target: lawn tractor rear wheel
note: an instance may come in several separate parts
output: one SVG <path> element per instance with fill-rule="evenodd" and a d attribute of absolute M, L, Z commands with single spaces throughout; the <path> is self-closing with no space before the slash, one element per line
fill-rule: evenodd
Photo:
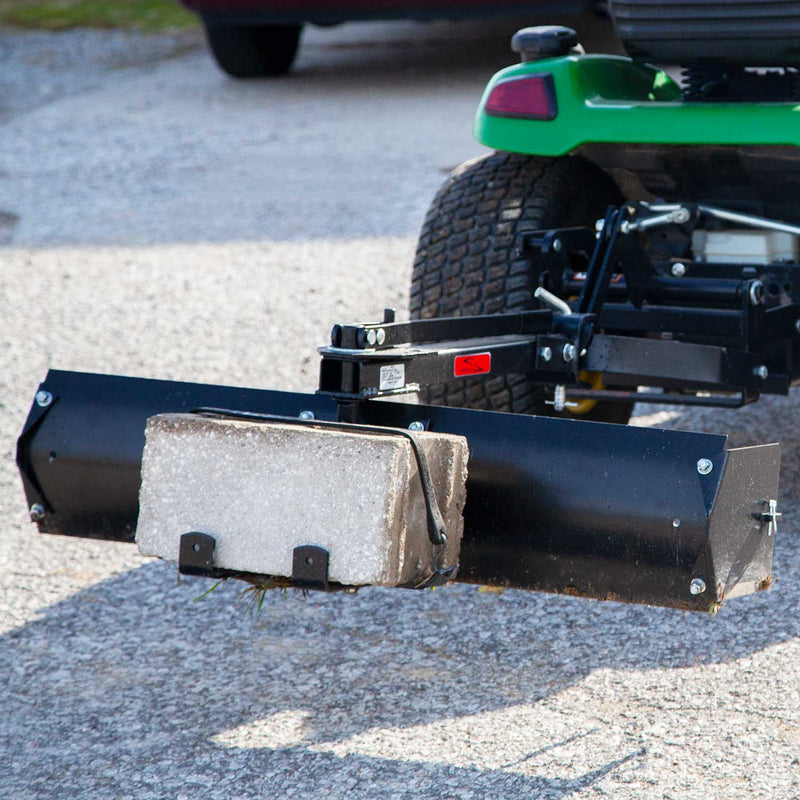
<path fill-rule="evenodd" d="M 209 46 L 218 65 L 223 71 L 235 78 L 252 78 L 278 76 L 288 72 L 296 56 L 302 25 L 239 25 L 229 24 L 208 18 L 203 18 L 204 25 Z"/>
<path fill-rule="evenodd" d="M 496 152 L 467 162 L 455 170 L 438 192 L 424 222 L 416 254 L 411 287 L 410 310 L 413 319 L 509 312 L 540 307 L 532 295 L 537 287 L 529 261 L 515 255 L 517 235 L 521 230 L 590 225 L 604 216 L 608 206 L 622 201 L 618 188 L 606 173 L 580 157 L 544 158 Z M 544 389 L 524 375 L 461 379 L 424 389 L 419 400 L 425 403 L 518 413 L 555 415 L 552 404 L 548 406 Z M 631 415 L 632 403 L 583 402 L 573 411 L 566 409 L 559 416 L 625 424 Z"/>

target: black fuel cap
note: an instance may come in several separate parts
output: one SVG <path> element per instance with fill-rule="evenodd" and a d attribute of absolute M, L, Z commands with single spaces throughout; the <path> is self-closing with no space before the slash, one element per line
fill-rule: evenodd
<path fill-rule="evenodd" d="M 511 41 L 511 50 L 520 53 L 522 63 L 545 58 L 551 58 L 565 55 L 578 45 L 578 36 L 575 30 L 566 26 L 540 26 L 524 28 L 515 33 Z"/>

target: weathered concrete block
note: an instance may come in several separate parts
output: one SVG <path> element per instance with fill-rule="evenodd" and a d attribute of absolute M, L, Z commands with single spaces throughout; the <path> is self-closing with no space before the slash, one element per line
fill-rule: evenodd
<path fill-rule="evenodd" d="M 136 538 L 141 553 L 177 561 L 180 535 L 194 530 L 216 537 L 215 566 L 227 569 L 291 577 L 293 548 L 303 545 L 317 545 L 330 551 L 329 580 L 351 585 L 394 585 L 420 582 L 432 572 L 433 549 L 428 538 L 424 500 L 412 447 L 405 438 L 294 426 L 289 424 L 226 420 L 179 414 L 164 414 L 148 419 L 140 496 L 140 510 Z M 468 449 L 464 437 L 420 432 L 415 435 L 426 453 L 440 509 L 445 519 L 448 540 L 443 566 L 457 564 L 462 534 Z"/>

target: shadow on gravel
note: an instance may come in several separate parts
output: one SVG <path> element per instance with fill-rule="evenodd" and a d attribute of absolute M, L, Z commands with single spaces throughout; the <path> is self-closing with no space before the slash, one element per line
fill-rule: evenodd
<path fill-rule="evenodd" d="M 260 615 L 244 614 L 246 603 L 230 584 L 193 603 L 210 583 L 186 579 L 176 586 L 173 569 L 157 562 L 103 582 L 47 609 L 40 619 L 6 635 L 0 644 L 0 671 L 4 700 L 0 750 L 12 755 L 0 785 L 23 799 L 46 787 L 49 797 L 99 796 L 105 788 L 127 786 L 138 797 L 149 797 L 144 788 L 158 787 L 158 797 L 210 784 L 236 785 L 237 791 L 287 791 L 302 797 L 313 797 L 368 786 L 372 796 L 450 796 L 441 789 L 478 791 L 477 796 L 565 797 L 642 754 L 625 752 L 579 776 L 522 776 L 514 762 L 483 770 L 439 763 L 435 741 L 430 752 L 404 760 L 389 746 L 386 757 L 374 757 L 385 732 L 534 704 L 567 688 L 597 669 L 646 670 L 729 662 L 800 635 L 800 619 L 789 610 L 800 607 L 800 587 L 790 568 L 798 563 L 799 538 L 785 535 L 777 540 L 776 571 L 782 579 L 768 593 L 730 603 L 718 617 L 509 591 L 501 595 L 481 594 L 468 585 L 421 593 L 373 589 L 351 596 L 270 597 Z M 302 732 L 277 746 L 245 738 L 233 745 L 218 742 L 232 731 L 282 713 L 303 714 Z M 365 735 L 378 738 L 368 753 L 347 751 L 345 740 Z M 506 730 L 491 731 L 501 753 Z M 411 744 L 427 740 L 424 729 Z"/>

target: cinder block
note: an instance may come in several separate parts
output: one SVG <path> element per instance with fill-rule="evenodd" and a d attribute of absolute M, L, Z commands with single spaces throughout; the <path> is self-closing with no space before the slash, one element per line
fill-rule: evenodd
<path fill-rule="evenodd" d="M 330 552 L 329 580 L 345 584 L 394 586 L 419 583 L 431 574 L 434 552 L 428 537 L 425 506 L 413 450 L 405 438 L 267 422 L 236 421 L 181 414 L 163 414 L 148 419 L 136 540 L 142 553 L 177 561 L 181 534 L 194 530 L 216 538 L 215 565 L 225 569 L 291 577 L 293 548 L 304 545 L 321 546 Z M 414 435 L 425 452 L 439 505 L 445 520 L 448 540 L 442 566 L 458 564 L 463 525 L 468 450 L 465 437 L 423 432 Z"/>

